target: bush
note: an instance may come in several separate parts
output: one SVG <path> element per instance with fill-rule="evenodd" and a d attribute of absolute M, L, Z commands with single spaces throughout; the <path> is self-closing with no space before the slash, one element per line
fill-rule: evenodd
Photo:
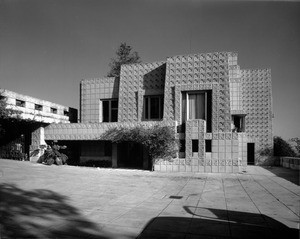
<path fill-rule="evenodd" d="M 147 148 L 151 162 L 154 164 L 157 160 L 161 159 L 168 160 L 176 156 L 178 150 L 178 146 L 179 142 L 175 137 L 175 133 L 172 127 L 155 125 L 154 127 L 148 128 L 140 126 L 137 126 L 133 128 L 117 127 L 109 130 L 100 138 L 103 140 L 108 140 L 114 143 L 128 142 L 132 142 L 139 143 L 143 145 Z"/>
<path fill-rule="evenodd" d="M 277 156 L 284 156 L 295 157 L 296 155 L 295 151 L 292 149 L 291 145 L 280 137 L 276 136 L 274 138 L 274 155 Z"/>
<path fill-rule="evenodd" d="M 60 149 L 65 149 L 66 147 L 67 146 L 63 146 L 53 145 L 52 147 L 48 145 L 47 148 L 42 156 L 38 159 L 37 163 L 43 163 L 47 165 L 51 165 L 54 164 L 58 165 L 62 165 L 66 164 L 68 157 L 64 154 L 59 152 Z"/>

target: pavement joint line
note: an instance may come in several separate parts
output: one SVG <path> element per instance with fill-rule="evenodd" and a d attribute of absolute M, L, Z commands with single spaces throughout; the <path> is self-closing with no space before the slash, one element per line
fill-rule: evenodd
<path fill-rule="evenodd" d="M 262 216 L 264 220 L 265 224 L 266 222 L 267 224 L 268 225 L 271 230 L 272 228 L 269 223 L 266 219 L 265 215 L 264 214 L 263 215 L 261 211 L 251 197 L 241 182 L 239 177 L 237 175 L 237 178 L 242 187 L 248 196 L 251 201 Z M 249 175 L 250 178 L 254 181 L 255 181 L 253 177 L 251 176 L 253 175 Z"/>
<path fill-rule="evenodd" d="M 231 221 L 230 223 L 229 218 L 228 207 L 226 198 L 225 187 L 223 177 L 222 179 L 222 183 L 224 195 L 224 197 L 226 208 L 226 212 L 227 218 L 229 229 L 229 234 L 231 238 L 232 236 Z"/>
<path fill-rule="evenodd" d="M 300 216 L 298 215 L 294 212 L 282 201 L 273 194 L 265 187 L 258 181 L 254 179 L 254 183 L 255 182 L 260 185 L 260 186 L 266 190 L 266 192 L 267 192 L 278 201 L 282 204 L 290 211 L 295 215 L 298 217 Z"/>

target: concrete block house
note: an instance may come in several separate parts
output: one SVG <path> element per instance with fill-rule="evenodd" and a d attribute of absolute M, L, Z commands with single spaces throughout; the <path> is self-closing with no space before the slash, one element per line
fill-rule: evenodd
<path fill-rule="evenodd" d="M 113 144 L 108 141 L 100 140 L 102 134 L 112 127 L 120 126 L 131 127 L 138 125 L 150 126 L 155 124 L 168 125 L 174 128 L 174 133 L 181 143 L 177 157 L 170 161 L 160 161 L 153 166 L 156 171 L 193 172 L 238 172 L 244 170 L 247 164 L 256 164 L 257 160 L 255 156 L 260 150 L 273 147 L 272 122 L 273 115 L 272 108 L 271 71 L 267 69 L 249 70 L 240 69 L 237 60 L 237 54 L 230 52 L 215 52 L 217 53 L 197 54 L 168 57 L 166 61 L 125 65 L 121 67 L 120 78 L 83 79 L 80 84 L 80 123 L 69 123 L 51 124 L 43 130 L 45 142 L 56 141 L 60 144 L 72 143 L 75 147 L 80 161 L 99 160 L 110 162 L 112 167 L 149 168 L 147 153 L 140 146 L 129 142 L 120 144 Z"/>

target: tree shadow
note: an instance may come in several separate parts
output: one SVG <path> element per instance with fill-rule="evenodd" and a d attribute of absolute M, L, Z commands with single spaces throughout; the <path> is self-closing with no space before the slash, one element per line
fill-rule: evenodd
<path fill-rule="evenodd" d="M 279 222 L 265 215 L 246 212 L 230 211 L 218 209 L 199 207 L 194 207 L 182 206 L 188 214 L 183 217 L 161 216 L 154 218 L 148 222 L 139 236 L 138 239 L 145 238 L 256 238 L 279 238 L 299 238 L 299 230 L 290 228 Z"/>
<path fill-rule="evenodd" d="M 299 186 L 300 186 L 300 172 L 299 170 L 295 170 L 288 168 L 279 167 L 263 166 L 259 166 L 267 170 L 275 175 L 291 182 Z"/>
<path fill-rule="evenodd" d="M 12 184 L 0 184 L 0 215 L 1 221 L 0 226 L 0 238 L 98 238 L 96 239 L 108 238 L 108 236 L 99 229 L 98 225 L 89 221 L 82 216 L 77 209 L 69 205 L 68 205 L 66 197 L 49 190 L 40 189 L 31 191 L 23 190 Z"/>

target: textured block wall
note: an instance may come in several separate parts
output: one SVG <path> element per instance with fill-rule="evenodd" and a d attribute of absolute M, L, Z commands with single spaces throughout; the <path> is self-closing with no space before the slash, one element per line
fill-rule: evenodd
<path fill-rule="evenodd" d="M 143 121 L 143 101 L 145 95 L 161 95 L 164 93 L 165 71 L 165 62 L 155 62 L 153 63 L 147 63 L 137 64 L 123 65 L 121 69 L 120 85 L 119 102 L 118 122 L 137 121 Z"/>
<path fill-rule="evenodd" d="M 107 78 L 97 79 L 86 79 L 81 81 L 80 86 L 80 98 L 81 120 L 82 123 L 93 123 L 100 122 L 100 115 L 99 111 L 100 105 L 100 99 L 107 99 L 118 98 L 119 90 L 119 79 L 111 77 Z"/>
<path fill-rule="evenodd" d="M 180 91 L 201 90 L 212 89 L 213 93 L 212 100 L 212 128 L 213 132 L 226 132 L 230 131 L 231 120 L 230 103 L 229 80 L 229 68 L 230 64 L 233 64 L 231 53 L 223 52 L 217 52 L 215 53 L 199 54 L 183 56 L 175 56 L 167 59 L 165 90 L 164 119 L 167 120 L 175 120 L 179 122 L 181 121 L 180 107 L 181 105 Z"/>
<path fill-rule="evenodd" d="M 273 146 L 272 117 L 273 119 L 272 104 L 272 95 L 271 76 L 271 72 L 268 68 L 263 70 L 241 70 L 241 80 L 242 86 L 241 88 L 243 100 L 243 109 L 247 112 L 246 121 L 246 132 L 249 137 L 255 139 L 256 145 L 256 150 L 261 149 L 268 147 L 272 148 Z"/>

